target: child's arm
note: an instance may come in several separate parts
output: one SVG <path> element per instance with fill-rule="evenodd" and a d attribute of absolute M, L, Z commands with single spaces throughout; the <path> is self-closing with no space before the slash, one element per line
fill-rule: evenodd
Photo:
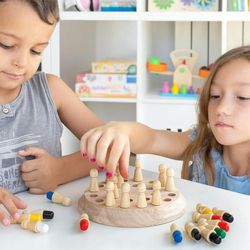
<path fill-rule="evenodd" d="M 73 180 L 89 174 L 89 171 L 92 165 L 87 159 L 83 159 L 80 152 L 58 158 L 52 156 L 45 151 L 39 148 L 26 148 L 25 152 L 21 152 L 21 156 L 30 155 L 34 155 L 36 159 L 24 162 L 22 166 L 22 175 L 26 185 L 29 187 L 31 192 L 36 193 L 43 193 L 54 189 L 59 185 Z M 60 118 L 64 124 L 79 140 L 83 134 L 90 129 L 101 125 L 102 123 L 98 117 L 83 104 L 72 90 L 60 79 L 52 75 L 48 75 L 49 88 Z"/>
<path fill-rule="evenodd" d="M 89 158 L 94 158 L 97 160 L 97 164 L 105 166 L 107 171 L 113 173 L 118 163 L 122 176 L 127 177 L 128 173 L 129 157 L 131 151 L 137 154 L 145 153 L 159 155 L 178 160 L 182 159 L 183 154 L 189 143 L 188 134 L 189 136 L 190 131 L 188 131 L 181 133 L 162 130 L 156 130 L 139 123 L 133 122 L 112 122 L 98 128 L 95 128 L 87 132 L 81 139 L 81 151 L 86 154 Z"/>
<path fill-rule="evenodd" d="M 13 219 L 18 220 L 19 218 L 18 209 L 24 209 L 27 207 L 25 203 L 17 197 L 15 196 L 11 193 L 4 189 L 0 187 L 0 204 L 2 204 L 6 209 L 9 213 Z M 11 223 L 9 215 L 6 215 L 0 208 L 0 221 L 1 221 L 3 225 L 7 226 Z"/>

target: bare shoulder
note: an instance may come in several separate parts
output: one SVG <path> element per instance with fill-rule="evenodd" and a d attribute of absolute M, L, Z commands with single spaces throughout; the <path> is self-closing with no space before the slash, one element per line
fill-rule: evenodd
<path fill-rule="evenodd" d="M 63 80 L 56 76 L 51 74 L 47 74 L 46 76 L 47 76 L 48 83 L 51 93 L 53 99 L 58 109 L 60 107 L 67 94 L 68 98 L 70 96 L 75 96 L 74 93 L 69 87 Z"/>

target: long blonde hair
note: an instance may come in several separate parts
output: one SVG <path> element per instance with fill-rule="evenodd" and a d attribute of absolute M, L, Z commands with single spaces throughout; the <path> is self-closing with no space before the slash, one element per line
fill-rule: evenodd
<path fill-rule="evenodd" d="M 198 108 L 198 123 L 196 128 L 197 130 L 196 138 L 191 142 L 184 153 L 182 171 L 182 178 L 189 179 L 189 169 L 190 161 L 192 161 L 195 154 L 202 153 L 204 162 L 204 169 L 206 177 L 206 180 L 209 185 L 213 185 L 215 178 L 215 168 L 211 156 L 211 151 L 213 148 L 217 150 L 221 153 L 223 152 L 223 146 L 217 142 L 209 126 L 208 119 L 208 107 L 210 96 L 210 89 L 214 79 L 219 70 L 227 63 L 240 58 L 250 61 L 250 46 L 242 46 L 233 49 L 227 52 L 216 60 L 212 67 L 211 71 L 202 91 L 199 101 Z M 195 167 L 195 161 L 194 164 Z"/>

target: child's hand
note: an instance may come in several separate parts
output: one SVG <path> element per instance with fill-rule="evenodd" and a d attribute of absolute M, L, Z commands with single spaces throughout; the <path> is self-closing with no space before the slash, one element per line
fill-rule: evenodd
<path fill-rule="evenodd" d="M 20 216 L 18 212 L 18 209 L 25 209 L 27 206 L 24 202 L 17 197 L 15 196 L 11 193 L 2 188 L 0 188 L 0 204 L 2 204 L 6 209 L 9 213 L 13 219 L 18 220 Z M 0 208 L 0 221 L 1 221 L 3 225 L 7 226 L 11 223 L 9 215 L 6 215 Z"/>
<path fill-rule="evenodd" d="M 98 166 L 102 166 L 106 168 L 106 171 L 113 174 L 117 166 L 119 165 L 120 173 L 124 178 L 128 178 L 128 171 L 130 151 L 129 133 L 125 126 L 121 123 L 115 122 L 111 122 L 103 126 L 96 128 L 90 130 L 82 136 L 80 146 L 83 157 L 88 157 L 90 161 L 97 164 Z"/>
<path fill-rule="evenodd" d="M 62 163 L 60 158 L 52 157 L 48 152 L 43 149 L 35 147 L 30 147 L 20 151 L 19 150 L 18 154 L 23 157 L 32 156 L 35 158 L 31 160 L 24 161 L 21 167 L 22 175 L 23 181 L 24 179 L 25 184 L 29 189 L 31 193 L 39 194 L 49 192 L 47 191 L 55 190 L 59 183 L 58 178 L 59 167 Z"/>

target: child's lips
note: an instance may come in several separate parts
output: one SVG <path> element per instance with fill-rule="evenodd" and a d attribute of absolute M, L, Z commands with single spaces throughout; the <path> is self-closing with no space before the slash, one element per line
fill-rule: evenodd
<path fill-rule="evenodd" d="M 233 126 L 229 124 L 222 122 L 218 122 L 214 125 L 217 127 L 223 127 L 228 128 L 226 127 L 232 128 Z"/>
<path fill-rule="evenodd" d="M 9 78 L 15 80 L 20 80 L 23 76 L 25 74 L 20 74 L 12 73 L 4 72 L 5 75 Z"/>

